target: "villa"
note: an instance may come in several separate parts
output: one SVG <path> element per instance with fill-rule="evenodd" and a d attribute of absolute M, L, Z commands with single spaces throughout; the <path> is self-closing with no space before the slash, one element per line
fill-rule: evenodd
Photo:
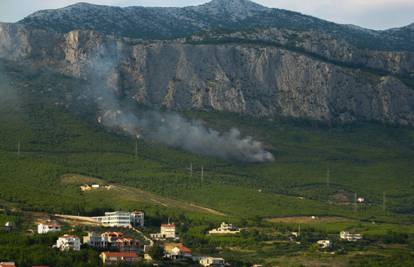
<path fill-rule="evenodd" d="M 215 229 L 209 231 L 209 234 L 235 234 L 240 233 L 240 229 L 231 224 L 226 224 L 228 223 L 223 222 L 220 226 L 219 228 Z"/>
<path fill-rule="evenodd" d="M 60 232 L 61 230 L 61 226 L 57 223 L 53 222 L 50 222 L 46 223 L 42 223 L 38 224 L 37 230 L 38 234 L 46 234 L 52 232 Z"/>
<path fill-rule="evenodd" d="M 61 237 L 60 236 L 56 243 L 55 247 L 61 250 L 62 251 L 69 251 L 71 250 L 76 251 L 80 251 L 81 243 L 79 237 L 70 235 L 65 235 Z"/>

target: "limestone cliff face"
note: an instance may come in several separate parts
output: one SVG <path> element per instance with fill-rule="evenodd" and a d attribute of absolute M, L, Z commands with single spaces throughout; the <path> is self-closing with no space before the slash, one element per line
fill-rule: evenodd
<path fill-rule="evenodd" d="M 342 121 L 369 120 L 406 125 L 414 125 L 414 91 L 398 79 L 389 75 L 382 76 L 328 62 L 302 53 L 283 48 L 256 44 L 189 44 L 182 40 L 170 41 L 145 42 L 102 35 L 92 31 L 72 31 L 65 34 L 61 34 L 39 30 L 32 30 L 16 25 L 2 24 L 0 28 L 0 56 L 9 60 L 24 61 L 34 66 L 46 66 L 63 73 L 84 79 L 90 79 L 92 74 L 104 66 L 108 72 L 107 81 L 108 87 L 137 102 L 157 108 L 161 107 L 176 110 L 210 110 L 232 112 L 257 116 L 281 116 L 313 119 L 323 121 Z M 394 64 L 402 66 L 397 56 Z"/>
<path fill-rule="evenodd" d="M 193 43 L 239 42 L 262 43 L 268 45 L 276 45 L 305 52 L 317 56 L 324 58 L 322 59 L 338 62 L 346 65 L 370 68 L 384 71 L 396 74 L 410 76 L 414 76 L 414 52 L 406 51 L 381 51 L 358 48 L 345 40 L 326 33 L 315 31 L 297 31 L 275 28 L 269 28 L 265 29 L 259 29 L 247 31 L 235 31 L 230 33 L 218 34 L 214 32 L 210 32 L 202 35 L 194 35 L 188 39 Z"/>

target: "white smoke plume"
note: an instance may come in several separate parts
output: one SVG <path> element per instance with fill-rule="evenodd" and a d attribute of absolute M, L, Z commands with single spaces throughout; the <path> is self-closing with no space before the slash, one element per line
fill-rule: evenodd
<path fill-rule="evenodd" d="M 197 154 L 216 157 L 225 160 L 257 163 L 262 162 L 269 162 L 274 160 L 273 155 L 264 149 L 262 143 L 256 141 L 251 137 L 242 137 L 240 131 L 234 128 L 226 132 L 222 133 L 204 126 L 201 121 L 189 120 L 175 113 L 164 113 L 156 111 L 149 111 L 137 113 L 122 107 L 117 97 L 114 88 L 109 87 L 108 77 L 111 78 L 116 71 L 119 60 L 116 53 L 110 53 L 106 50 L 101 50 L 92 61 L 91 67 L 90 79 L 93 85 L 92 95 L 98 104 L 99 112 L 98 122 L 109 128 L 117 130 L 121 130 L 132 136 L 141 136 L 148 139 Z"/>
<path fill-rule="evenodd" d="M 248 162 L 267 162 L 275 160 L 273 155 L 265 150 L 260 142 L 254 140 L 250 137 L 242 137 L 239 130 L 234 128 L 227 132 L 221 133 L 205 126 L 199 121 L 193 120 L 191 121 L 175 113 L 145 112 L 139 116 L 131 113 L 118 110 L 115 112 L 107 112 L 106 116 L 102 117 L 101 123 L 107 127 L 114 129 L 120 129 L 126 132 L 132 136 L 141 135 L 157 142 L 198 154 L 216 157 L 221 159 Z"/>

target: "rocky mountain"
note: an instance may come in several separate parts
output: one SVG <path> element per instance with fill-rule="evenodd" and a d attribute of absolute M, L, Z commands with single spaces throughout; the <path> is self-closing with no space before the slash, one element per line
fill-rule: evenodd
<path fill-rule="evenodd" d="M 272 27 L 295 30 L 323 32 L 342 39 L 361 48 L 388 50 L 414 50 L 414 31 L 408 27 L 409 34 L 402 35 L 394 31 L 375 31 L 347 25 L 340 25 L 302 14 L 285 10 L 266 8 L 248 0 L 214 0 L 206 4 L 200 6 L 180 8 L 159 8 L 129 7 L 123 8 L 80 3 L 60 9 L 39 11 L 23 19 L 20 23 L 24 25 L 65 33 L 74 30 L 94 30 L 102 33 L 134 38 L 151 39 L 168 39 L 182 37 L 213 29 L 240 30 Z"/>
<path fill-rule="evenodd" d="M 153 8 L 135 7 L 121 8 L 91 5 L 83 3 L 56 10 L 39 11 L 16 24 L 0 24 L 0 58 L 24 63 L 36 68 L 48 68 L 89 82 L 90 87 L 96 87 L 95 79 L 104 80 L 104 90 L 114 93 L 116 97 L 152 107 L 176 110 L 214 110 L 261 116 L 280 116 L 311 119 L 328 122 L 346 122 L 358 120 L 368 120 L 414 126 L 414 68 L 413 35 L 410 27 L 385 31 L 376 31 L 336 24 L 293 12 L 263 7 L 247 0 L 214 0 L 204 5 L 182 8 Z M 84 94 L 74 88 L 74 94 Z"/>

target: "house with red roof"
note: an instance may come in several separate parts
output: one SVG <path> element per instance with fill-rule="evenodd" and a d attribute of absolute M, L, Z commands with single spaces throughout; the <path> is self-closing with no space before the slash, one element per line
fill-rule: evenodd
<path fill-rule="evenodd" d="M 190 249 L 182 244 L 183 243 L 165 243 L 164 246 L 164 252 L 166 257 L 169 258 L 173 259 L 182 258 L 188 258 L 192 257 L 192 253 L 191 249 Z"/>

